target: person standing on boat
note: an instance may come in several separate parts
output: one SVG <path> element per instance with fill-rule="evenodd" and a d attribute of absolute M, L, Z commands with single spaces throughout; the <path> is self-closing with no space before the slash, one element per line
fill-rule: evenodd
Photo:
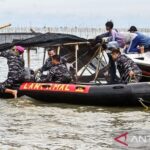
<path fill-rule="evenodd" d="M 138 53 L 136 52 L 144 53 L 142 52 L 150 50 L 150 37 L 147 36 L 139 32 L 138 31 L 136 27 L 135 26 L 131 26 L 129 30 L 127 30 L 131 33 L 135 33 L 137 36 L 131 41 L 129 46 L 126 51 L 126 53 L 134 52 Z"/>
<path fill-rule="evenodd" d="M 10 50 L 2 52 L 0 52 L 0 56 L 3 57 L 5 57 L 7 60 L 8 68 L 9 72 L 8 70 L 7 80 L 1 84 L 0 85 L 0 92 L 5 93 L 11 93 L 16 99 L 17 95 L 17 90 L 13 90 L 11 89 L 15 84 L 22 83 L 24 80 L 24 69 L 25 71 L 24 65 L 24 61 L 22 57 L 22 53 L 23 54 L 25 49 L 23 47 L 19 46 L 15 46 Z"/>
<path fill-rule="evenodd" d="M 47 77 L 42 79 L 42 78 L 37 81 L 39 82 L 53 82 L 64 83 L 68 83 L 70 82 L 72 78 L 71 79 L 71 75 L 67 68 L 65 64 L 62 63 L 59 55 L 54 55 L 52 58 L 51 64 L 52 62 L 52 66 L 49 70 L 49 72 L 47 76 Z"/>
<path fill-rule="evenodd" d="M 117 66 L 117 68 L 120 74 L 121 82 L 126 83 L 132 82 L 130 81 L 136 82 L 140 81 L 142 73 L 142 72 L 135 62 L 126 56 L 127 55 L 121 54 L 121 53 L 119 49 L 113 49 L 112 54 L 112 59 L 116 62 Z"/>
<path fill-rule="evenodd" d="M 100 35 L 95 38 L 95 41 L 100 41 L 98 40 L 106 37 L 108 37 L 108 43 L 107 47 L 114 47 L 114 44 L 116 48 L 120 48 L 118 47 L 124 48 L 125 44 L 124 38 L 123 37 L 117 30 L 113 29 L 114 24 L 113 23 L 112 21 L 107 21 L 109 22 L 105 22 L 107 23 L 105 24 L 107 32 Z"/>

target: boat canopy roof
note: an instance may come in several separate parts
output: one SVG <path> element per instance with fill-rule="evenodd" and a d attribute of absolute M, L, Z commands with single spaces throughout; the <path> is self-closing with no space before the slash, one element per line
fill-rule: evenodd
<path fill-rule="evenodd" d="M 44 33 L 46 34 L 42 34 L 35 36 L 34 37 L 22 40 L 13 40 L 13 42 L 11 43 L 1 44 L 0 47 L 0 51 L 6 50 L 10 48 L 15 45 L 18 45 L 26 47 L 44 47 L 44 48 L 53 46 L 58 45 L 62 45 L 66 43 L 76 43 L 85 42 L 85 43 L 89 41 L 83 38 L 81 38 L 77 36 L 69 34 L 57 33 Z"/>

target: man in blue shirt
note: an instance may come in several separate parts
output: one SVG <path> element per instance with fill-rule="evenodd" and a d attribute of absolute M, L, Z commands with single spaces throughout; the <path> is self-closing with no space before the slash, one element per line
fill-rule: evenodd
<path fill-rule="evenodd" d="M 131 42 L 129 46 L 126 50 L 126 53 L 135 52 L 141 52 L 141 51 L 144 46 L 144 50 L 148 51 L 146 50 L 150 49 L 150 37 L 147 36 L 139 32 L 138 31 L 136 27 L 135 26 L 131 26 L 129 30 L 128 31 L 132 33 L 136 33 L 137 35 Z"/>

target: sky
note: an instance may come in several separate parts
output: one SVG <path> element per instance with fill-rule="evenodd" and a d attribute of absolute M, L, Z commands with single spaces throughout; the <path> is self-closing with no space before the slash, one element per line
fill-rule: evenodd
<path fill-rule="evenodd" d="M 134 25 L 138 27 L 142 27 L 146 28 L 150 27 L 150 0 L 0 0 L 0 24 L 11 23 L 13 27 L 29 26 L 44 27 L 44 26 L 48 27 L 49 26 L 53 27 L 68 26 L 75 27 L 73 26 L 84 27 L 104 27 L 106 21 L 110 20 L 114 21 L 115 27 L 128 27 Z"/>

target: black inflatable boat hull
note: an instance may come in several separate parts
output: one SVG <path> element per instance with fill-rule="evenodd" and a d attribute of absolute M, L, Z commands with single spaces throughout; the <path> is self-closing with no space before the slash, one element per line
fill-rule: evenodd
<path fill-rule="evenodd" d="M 140 105 L 139 101 L 137 99 L 142 98 L 148 102 L 150 102 L 150 83 L 141 83 L 127 84 L 107 85 L 86 85 L 66 84 L 62 84 L 42 83 L 24 83 L 20 86 L 19 93 L 22 95 L 26 95 L 30 97 L 34 98 L 38 100 L 43 101 L 54 103 L 68 103 L 75 104 L 94 105 L 115 106 L 136 106 Z"/>

